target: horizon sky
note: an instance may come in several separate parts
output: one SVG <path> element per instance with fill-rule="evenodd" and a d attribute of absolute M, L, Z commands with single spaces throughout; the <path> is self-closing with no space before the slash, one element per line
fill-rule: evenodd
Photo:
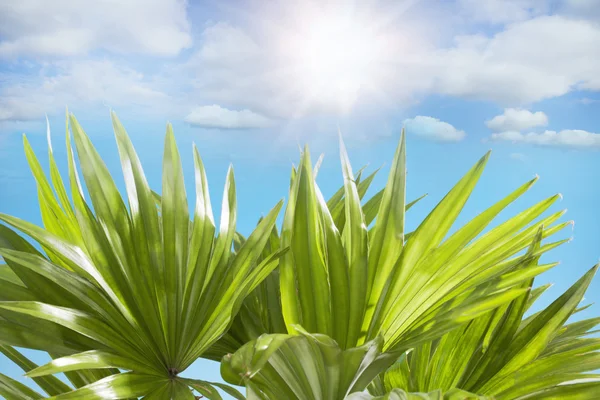
<path fill-rule="evenodd" d="M 384 185 L 402 127 L 407 130 L 407 200 L 429 194 L 407 214 L 408 229 L 412 231 L 445 194 L 488 149 L 492 150 L 490 161 L 453 231 L 537 174 L 541 177 L 531 190 L 500 214 L 492 227 L 548 196 L 561 193 L 564 198 L 548 211 L 568 210 L 562 221 L 574 220 L 573 230 L 566 229 L 559 238 L 574 239 L 543 256 L 543 262 L 561 261 L 560 265 L 538 277 L 535 285 L 555 283 L 535 304 L 533 312 L 551 303 L 600 259 L 600 210 L 598 204 L 600 173 L 600 0 L 431 0 L 295 1 L 219 0 L 201 1 L 163 0 L 79 1 L 5 0 L 0 3 L 0 211 L 41 225 L 35 182 L 29 170 L 21 141 L 24 132 L 43 165 L 47 169 L 46 116 L 50 123 L 54 153 L 62 173 L 66 172 L 65 107 L 74 113 L 104 159 L 120 189 L 125 188 L 108 111 L 115 110 L 132 139 L 153 190 L 160 191 L 163 145 L 166 122 L 172 122 L 184 166 L 189 203 L 194 202 L 192 144 L 197 144 L 206 166 L 214 211 L 218 219 L 226 169 L 231 162 L 236 174 L 239 232 L 249 234 L 259 217 L 287 195 L 291 165 L 299 161 L 299 145 L 309 144 L 313 161 L 326 154 L 317 180 L 326 197 L 342 185 L 337 128 L 342 132 L 354 170 L 368 164 L 367 172 L 383 166 L 372 185 L 371 195 Z M 221 381 L 217 364 L 199 359 L 184 375 L 206 380 Z M 0 357 L 0 372 L 30 384 L 10 361 Z M 600 302 L 600 278 L 594 278 L 584 303 Z M 597 304 L 578 314 L 578 319 L 600 315 Z M 47 359 L 41 353 L 26 351 L 38 363 Z"/>

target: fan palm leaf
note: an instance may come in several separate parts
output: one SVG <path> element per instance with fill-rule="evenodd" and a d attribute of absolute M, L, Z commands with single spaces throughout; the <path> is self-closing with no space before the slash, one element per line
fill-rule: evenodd
<path fill-rule="evenodd" d="M 263 333 L 287 333 L 281 305 L 280 280 L 279 270 L 276 269 L 246 298 L 228 333 L 206 352 L 205 357 L 219 361 L 227 354 L 233 353 L 246 343 L 257 338 Z M 332 218 L 339 230 L 343 229 L 345 217 L 344 185 L 331 196 L 327 203 L 332 212 Z M 364 166 L 355 175 L 355 179 L 360 200 L 365 197 L 378 170 L 371 173 L 363 179 Z M 365 202 L 363 209 L 367 223 L 371 222 L 374 218 L 384 190 L 381 190 Z M 278 231 L 275 227 L 258 261 L 264 259 L 281 248 L 281 238 Z M 247 239 L 237 232 L 234 241 L 234 248 L 238 249 Z M 426 196 L 426 194 L 406 204 L 407 211 Z M 320 162 L 313 168 L 316 176 Z M 324 160 L 321 155 L 319 161 Z M 297 173 L 294 168 L 293 174 Z"/>
<path fill-rule="evenodd" d="M 231 252 L 236 222 L 236 197 L 233 169 L 227 173 L 220 226 L 216 235 L 205 172 L 200 156 L 195 148 L 196 203 L 191 223 L 180 160 L 171 126 L 167 126 L 163 167 L 162 194 L 158 209 L 137 155 L 121 123 L 113 112 L 112 119 L 124 176 L 127 200 L 122 198 L 104 163 L 74 116 L 69 114 L 67 122 L 67 146 L 71 203 L 50 148 L 50 181 L 45 175 L 26 139 L 24 147 L 38 187 L 43 228 L 11 216 L 0 214 L 0 252 L 8 265 L 2 269 L 11 289 L 0 302 L 0 343 L 48 351 L 55 360 L 28 373 L 32 377 L 68 372 L 77 390 L 55 395 L 55 399 L 188 398 L 193 399 L 192 388 L 202 387 L 206 398 L 219 398 L 217 391 L 206 382 L 183 379 L 179 375 L 214 344 L 227 330 L 243 301 L 277 265 L 278 258 L 286 249 L 278 250 L 258 261 L 273 229 L 281 202 L 265 217 L 235 254 Z M 73 133 L 83 180 L 79 178 L 69 132 L 69 125 Z M 20 230 L 39 244 L 41 252 L 12 230 Z M 89 194 L 89 201 L 84 198 L 83 181 Z"/>
<path fill-rule="evenodd" d="M 299 167 L 292 171 L 291 187 L 280 236 L 281 247 L 292 249 L 282 256 L 279 267 L 281 307 L 287 333 L 268 337 L 274 343 L 291 341 L 296 333 L 306 338 L 306 332 L 328 338 L 332 346 L 343 352 L 378 342 L 382 358 L 375 366 L 383 371 L 393 358 L 410 349 L 435 339 L 528 293 L 530 279 L 556 265 L 531 263 L 543 254 L 567 240 L 541 244 L 543 240 L 566 228 L 571 223 L 557 223 L 563 212 L 542 216 L 561 195 L 556 195 L 539 202 L 482 235 L 483 231 L 501 211 L 527 191 L 538 178 L 528 181 L 449 236 L 450 230 L 474 188 L 485 166 L 488 154 L 477 162 L 413 232 L 405 233 L 406 146 L 404 133 L 394 158 L 386 187 L 365 204 L 361 206 L 361 195 L 342 142 L 341 156 L 344 181 L 343 196 L 339 191 L 329 203 L 325 201 L 315 180 L 309 150 L 305 147 Z M 260 337 L 222 360 L 228 369 L 224 377 L 228 382 L 250 386 L 249 397 L 276 399 L 276 393 L 287 393 L 290 399 L 342 399 L 349 394 L 362 391 L 369 383 L 361 381 L 329 395 L 319 389 L 318 381 L 302 378 L 315 361 L 297 352 L 286 352 L 286 364 L 277 361 L 280 351 L 264 351 L 259 358 L 248 348 L 262 348 Z M 312 354 L 335 376 L 357 376 L 360 367 L 332 363 L 324 351 Z M 335 219 L 334 212 L 343 200 L 344 219 Z M 272 374 L 285 374 L 286 379 L 276 379 Z M 261 375 L 261 366 L 269 370 Z M 292 384 L 297 390 L 289 392 Z"/>
<path fill-rule="evenodd" d="M 381 394 L 397 388 L 409 391 L 447 390 L 457 388 L 502 400 L 559 398 L 564 399 L 584 399 L 593 389 L 600 390 L 600 375 L 593 372 L 600 369 L 600 339 L 589 336 L 600 322 L 599 318 L 586 319 L 570 323 L 566 322 L 581 309 L 577 308 L 596 271 L 597 266 L 589 271 L 569 289 L 545 309 L 524 318 L 524 314 L 535 300 L 548 286 L 542 286 L 537 290 L 521 297 L 487 315 L 477 318 L 464 327 L 448 333 L 439 340 L 422 344 L 401 358 L 371 388 L 373 393 Z"/>
<path fill-rule="evenodd" d="M 382 365 L 389 365 L 393 360 L 392 356 L 381 352 L 383 341 L 380 337 L 359 347 L 343 350 L 329 336 L 318 334 L 311 334 L 296 326 L 297 335 L 279 334 L 264 334 L 254 341 L 247 343 L 234 354 L 225 356 L 221 366 L 221 374 L 228 382 L 247 386 L 247 399 L 343 399 L 356 388 L 364 388 L 378 373 Z"/>
<path fill-rule="evenodd" d="M 509 298 L 517 296 L 528 290 L 517 285 L 542 271 L 517 268 L 525 261 L 524 256 L 512 257 L 528 247 L 535 238 L 540 226 L 545 226 L 541 234 L 543 239 L 566 227 L 568 223 L 552 225 L 563 213 L 556 213 L 535 222 L 560 196 L 553 196 L 533 206 L 483 235 L 477 238 L 498 213 L 528 190 L 536 179 L 526 183 L 488 209 L 444 240 L 476 184 L 488 157 L 483 157 L 448 194 L 409 237 L 405 238 L 404 226 L 405 202 L 405 142 L 403 137 L 395 156 L 388 181 L 381 197 L 374 225 L 369 230 L 343 142 L 341 146 L 342 167 L 344 174 L 345 223 L 340 230 L 333 220 L 332 214 L 313 177 L 309 151 L 305 150 L 291 189 L 282 229 L 281 246 L 292 248 L 281 260 L 280 275 L 283 314 L 290 333 L 293 325 L 301 325 L 309 332 L 327 334 L 344 348 L 354 347 L 383 334 L 385 341 L 384 350 L 396 351 L 408 348 L 425 339 L 427 331 L 434 337 L 494 308 Z M 540 247 L 535 255 L 542 254 L 563 242 L 559 241 Z M 464 318 L 468 309 L 472 318 Z"/>

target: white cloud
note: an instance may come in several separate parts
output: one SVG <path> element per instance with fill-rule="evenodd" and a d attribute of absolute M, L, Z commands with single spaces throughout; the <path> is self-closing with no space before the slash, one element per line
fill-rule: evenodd
<path fill-rule="evenodd" d="M 184 65 L 175 67 L 167 74 L 179 76 L 191 90 L 188 94 L 190 103 L 216 103 L 239 109 L 251 109 L 261 114 L 290 117 L 297 102 L 287 89 L 286 81 L 274 71 L 275 67 L 272 50 L 262 46 L 242 29 L 220 22 L 207 27 L 202 34 L 201 46 Z"/>
<path fill-rule="evenodd" d="M 405 120 L 404 122 L 405 128 L 408 134 L 414 134 L 427 139 L 444 142 L 457 142 L 463 140 L 466 136 L 465 132 L 461 130 L 457 130 L 455 127 L 448 123 L 432 117 L 426 116 L 417 116 L 414 118 Z"/>
<path fill-rule="evenodd" d="M 539 126 L 546 126 L 548 123 L 548 117 L 542 112 L 537 112 L 533 113 L 527 110 L 519 109 L 506 109 L 503 114 L 495 117 L 485 124 L 492 130 L 496 132 L 491 134 L 491 140 L 498 141 L 508 141 L 516 144 L 520 143 L 546 147 L 558 147 L 580 149 L 600 149 L 600 134 L 593 133 L 583 130 L 578 130 L 568 129 L 557 132 L 551 130 L 547 130 L 542 133 L 534 132 L 524 133 L 523 131 Z M 512 157 L 520 153 L 512 153 L 511 158 L 519 159 L 519 156 Z"/>
<path fill-rule="evenodd" d="M 29 77 L 18 75 L 0 75 L 0 81 L 12 82 L 9 86 L 0 88 L 0 121 L 24 121 L 42 118 L 45 113 L 52 114 L 63 111 L 66 105 L 79 108 L 93 106 L 98 111 L 106 111 L 107 107 L 126 106 L 133 109 L 148 109 L 166 112 L 175 106 L 169 101 L 169 96 L 162 91 L 149 79 L 142 74 L 130 68 L 120 67 L 109 61 L 87 61 L 55 64 L 47 70 L 42 68 L 40 72 Z"/>
<path fill-rule="evenodd" d="M 590 132 L 582 130 L 563 130 L 559 132 L 548 130 L 542 133 L 532 133 L 523 134 L 519 132 L 511 131 L 496 133 L 491 135 L 492 140 L 501 141 L 509 141 L 515 143 L 521 143 L 549 147 L 557 147 L 579 149 L 600 149 L 600 134 Z"/>
<path fill-rule="evenodd" d="M 256 42 L 240 28 L 235 27 L 223 22 L 221 22 L 208 26 L 202 33 L 203 43 L 196 55 L 196 59 L 204 64 L 221 67 L 226 66 L 242 61 L 256 61 L 261 52 L 260 48 Z"/>
<path fill-rule="evenodd" d="M 204 33 L 201 47 L 182 70 L 178 71 L 203 98 L 198 100 L 254 110 L 268 116 L 289 118 L 313 112 L 337 112 L 347 108 L 345 103 L 355 103 L 358 107 L 376 102 L 386 106 L 410 105 L 416 98 L 433 93 L 472 99 L 491 101 L 509 107 L 522 106 L 545 99 L 560 96 L 577 89 L 600 90 L 600 51 L 600 26 L 589 21 L 558 16 L 543 16 L 511 24 L 492 36 L 480 34 L 455 37 L 454 46 L 436 49 L 433 44 L 410 32 L 391 32 L 386 39 L 390 46 L 384 60 L 375 66 L 369 84 L 355 88 L 344 97 L 335 91 L 316 92 L 313 96 L 307 96 L 307 84 L 297 75 L 301 72 L 293 58 L 283 57 L 281 50 L 273 42 L 222 22 L 208 27 Z M 410 41 L 401 41 L 402 37 L 411 37 Z"/>
<path fill-rule="evenodd" d="M 315 90 L 301 78 L 302 69 L 279 34 L 282 25 L 293 33 L 293 26 L 281 23 L 268 25 L 269 15 L 254 15 L 247 30 L 221 22 L 208 25 L 197 42 L 197 46 L 185 62 L 166 65 L 150 64 L 157 74 L 146 76 L 118 61 L 92 61 L 52 62 L 46 71 L 18 71 L 12 76 L 0 73 L 0 119 L 25 119 L 63 108 L 66 103 L 129 105 L 157 109 L 188 109 L 197 104 L 218 104 L 233 110 L 248 110 L 268 118 L 293 118 L 309 114 L 345 112 L 349 104 L 376 109 L 403 107 L 429 94 L 437 94 L 490 101 L 509 107 L 518 107 L 578 90 L 600 91 L 600 25 L 585 18 L 585 12 L 576 14 L 572 5 L 570 15 L 536 16 L 543 11 L 537 0 L 486 1 L 477 2 L 479 9 L 492 10 L 502 6 L 505 13 L 498 21 L 513 21 L 490 34 L 480 33 L 455 37 L 450 46 L 446 41 L 443 47 L 418 29 L 435 32 L 441 22 L 432 17 L 420 27 L 387 23 L 389 29 L 376 37 L 378 44 L 386 50 L 362 85 L 351 84 L 342 97 L 337 90 Z M 130 0 L 108 7 L 104 2 L 72 2 L 61 0 L 54 7 L 39 10 L 33 0 L 0 2 L 0 55 L 29 56 L 84 54 L 96 49 L 118 52 L 137 52 L 164 55 L 174 54 L 191 43 L 184 0 L 153 0 L 139 7 L 140 0 Z M 495 130 L 529 129 L 517 124 Z M 124 23 L 122 19 L 134 14 L 139 17 Z M 463 4 L 476 4 L 471 0 L 463 0 Z"/>
<path fill-rule="evenodd" d="M 496 116 L 490 120 L 486 121 L 486 125 L 492 130 L 497 132 L 506 131 L 520 131 L 539 126 L 546 126 L 548 123 L 548 118 L 546 114 L 540 111 L 532 113 L 530 110 L 509 108 L 504 110 L 504 114 Z"/>
<path fill-rule="evenodd" d="M 246 109 L 238 111 L 225 108 L 218 105 L 212 105 L 210 106 L 202 106 L 194 108 L 185 118 L 185 121 L 192 125 L 206 128 L 235 129 L 247 129 L 268 127 L 274 122 L 266 117 Z"/>
<path fill-rule="evenodd" d="M 483 38 L 477 34 L 477 41 L 459 40 L 455 47 L 439 51 L 430 58 L 432 67 L 426 74 L 434 75 L 431 91 L 456 96 L 496 101 L 505 104 L 523 104 L 563 95 L 575 89 L 584 88 L 591 90 L 600 90 L 600 80 L 597 72 L 600 68 L 600 26 L 588 21 L 571 19 L 558 16 L 545 16 L 509 25 L 507 29 L 490 38 Z"/>
<path fill-rule="evenodd" d="M 207 27 L 202 35 L 202 45 L 184 66 L 176 69 L 176 73 L 184 77 L 194 87 L 194 93 L 200 96 L 195 102 L 212 102 L 238 108 L 247 108 L 271 117 L 284 118 L 293 118 L 316 112 L 337 113 L 348 108 L 348 103 L 354 103 L 357 97 L 357 91 L 351 91 L 342 97 L 337 90 L 316 90 L 303 79 L 305 71 L 298 61 L 286 53 L 290 49 L 282 49 L 283 45 L 273 40 L 262 40 L 239 28 L 226 23 L 220 22 Z"/>
<path fill-rule="evenodd" d="M 59 0 L 50 2 L 43 0 L 3 0 L 0 5 L 0 57 L 37 56 L 68 56 L 85 54 L 95 49 L 101 49 L 122 53 L 140 53 L 170 56 L 191 45 L 190 29 L 186 16 L 186 0 L 129 0 L 113 1 L 109 0 L 79 1 Z"/>

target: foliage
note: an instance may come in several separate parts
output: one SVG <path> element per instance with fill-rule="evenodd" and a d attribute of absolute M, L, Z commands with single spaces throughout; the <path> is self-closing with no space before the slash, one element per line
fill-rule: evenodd
<path fill-rule="evenodd" d="M 359 347 L 342 350 L 337 343 L 326 335 L 309 333 L 296 326 L 297 335 L 273 334 L 265 334 L 245 345 L 237 353 L 225 357 L 221 365 L 222 376 L 231 383 L 246 386 L 248 399 L 290 399 L 299 398 L 344 399 L 350 392 L 364 389 L 380 371 L 394 361 L 393 355 L 381 353 L 383 341 L 380 337 Z"/>
<path fill-rule="evenodd" d="M 156 205 L 136 153 L 122 125 L 113 113 L 113 125 L 121 159 L 129 204 L 127 208 L 103 162 L 73 115 L 69 117 L 83 175 L 91 203 L 85 201 L 67 129 L 67 146 L 72 205 L 59 173 L 50 148 L 51 180 L 47 179 L 26 139 L 24 148 L 37 183 L 44 228 L 1 213 L 0 219 L 38 242 L 46 256 L 6 226 L 0 226 L 0 253 L 7 262 L 2 275 L 10 291 L 5 291 L 0 306 L 0 343 L 48 351 L 55 360 L 27 373 L 33 377 L 65 372 L 77 391 L 56 395 L 57 399 L 163 398 L 194 399 L 190 386 L 202 385 L 205 397 L 216 398 L 216 391 L 208 383 L 185 380 L 177 377 L 224 334 L 244 299 L 276 266 L 280 250 L 256 263 L 274 226 L 281 202 L 267 215 L 235 255 L 230 250 L 235 233 L 236 200 L 233 170 L 229 170 L 225 187 L 220 228 L 216 237 L 205 172 L 198 152 L 194 150 L 196 185 L 196 205 L 192 223 L 189 214 L 181 164 L 171 127 L 167 127 L 163 168 L 163 183 L 160 210 Z"/>
<path fill-rule="evenodd" d="M 598 339 L 583 338 L 596 323 L 596 318 L 566 325 L 592 278 L 595 268 L 544 311 L 523 319 L 525 312 L 542 290 L 530 291 L 534 278 L 557 264 L 540 264 L 540 257 L 566 240 L 545 241 L 570 224 L 558 222 L 563 212 L 544 215 L 560 195 L 544 199 L 492 228 L 491 222 L 534 184 L 537 178 L 522 185 L 458 229 L 451 231 L 483 172 L 489 153 L 477 162 L 412 232 L 405 232 L 405 214 L 419 199 L 406 203 L 406 146 L 403 132 L 385 188 L 365 199 L 377 171 L 363 178 L 363 170 L 353 173 L 343 142 L 339 142 L 344 185 L 326 202 L 315 180 L 322 158 L 313 166 L 308 148 L 303 149 L 299 166 L 292 169 L 288 201 L 280 230 L 275 225 L 281 202 L 259 222 L 247 239 L 236 231 L 236 200 L 233 170 L 228 170 L 218 234 L 213 217 L 202 158 L 194 147 L 196 206 L 190 217 L 180 159 L 170 124 L 165 139 L 161 195 L 150 190 L 138 157 L 120 121 L 111 114 L 125 180 L 126 202 L 84 131 L 72 114 L 67 119 L 68 191 L 55 162 L 48 133 L 50 170 L 49 180 L 25 138 L 25 151 L 37 185 L 44 228 L 0 213 L 0 253 L 7 263 L 0 267 L 0 351 L 26 372 L 49 397 L 57 399 L 195 399 L 194 391 L 209 399 L 221 399 L 216 387 L 241 400 L 244 396 L 229 386 L 181 377 L 180 373 L 199 357 L 222 361 L 221 374 L 229 383 L 246 386 L 248 400 L 437 399 L 581 398 L 598 387 L 591 383 L 557 386 L 570 378 L 577 379 L 597 366 Z M 0 374 L 0 394 L 8 399 L 37 399 L 43 396 Z M 53 360 L 42 367 L 34 364 L 12 346 L 44 350 Z M 80 179 L 68 129 L 73 132 L 83 183 Z M 37 248 L 14 230 L 20 231 L 37 242 Z M 52 375 L 64 372 L 70 385 Z M 577 367 L 571 357 L 585 361 Z"/>
<path fill-rule="evenodd" d="M 450 235 L 449 231 L 475 186 L 488 157 L 484 157 L 457 183 L 414 232 L 405 234 L 405 142 L 403 136 L 394 158 L 387 184 L 383 191 L 361 206 L 361 197 L 343 143 L 340 148 L 345 189 L 336 201 L 325 202 L 316 183 L 308 149 L 304 150 L 300 164 L 292 173 L 290 196 L 285 212 L 280 243 L 291 250 L 282 257 L 279 270 L 282 313 L 289 335 L 310 332 L 343 352 L 383 339 L 382 352 L 397 356 L 409 349 L 434 340 L 472 320 L 527 294 L 533 277 L 553 267 L 555 263 L 538 265 L 537 261 L 542 254 L 564 242 L 558 241 L 542 245 L 542 241 L 570 224 L 556 222 L 563 212 L 540 217 L 560 196 L 553 196 L 534 205 L 484 234 L 479 235 L 501 211 L 528 190 L 537 178 L 523 185 Z M 247 348 L 260 347 L 260 337 L 231 356 L 224 356 L 224 365 L 231 365 L 224 377 L 231 383 L 245 383 L 258 398 L 278 399 L 281 393 L 287 393 L 289 399 L 319 398 L 320 388 L 318 381 L 302 378 L 311 361 L 301 356 L 283 366 L 280 362 L 282 350 L 262 353 L 259 361 Z M 331 362 L 322 351 L 314 355 L 332 376 L 357 376 L 359 366 Z M 331 399 L 339 399 L 365 388 L 354 384 L 337 391 Z M 265 374 L 286 373 L 286 379 L 265 378 L 261 373 L 260 366 L 270 369 Z M 267 337 L 274 343 L 290 341 L 288 334 Z M 343 220 L 337 213 L 343 201 Z M 264 361 L 269 353 L 274 357 L 272 362 Z M 235 320 L 233 328 L 244 330 Z M 383 370 L 388 359 L 377 366 Z M 294 386 L 293 396 L 289 391 Z"/>
<path fill-rule="evenodd" d="M 589 337 L 594 327 L 600 323 L 600 318 L 586 319 L 566 324 L 567 320 L 578 311 L 577 307 L 597 268 L 596 266 L 545 309 L 524 318 L 526 312 L 535 300 L 548 286 L 543 286 L 486 315 L 472 321 L 464 327 L 448 333 L 439 340 L 422 344 L 398 360 L 371 388 L 372 393 L 382 394 L 397 388 L 414 391 L 458 388 L 503 400 L 560 398 L 565 399 L 581 399 L 592 398 L 585 393 L 600 393 L 600 374 L 590 372 L 600 369 L 600 338 Z"/>

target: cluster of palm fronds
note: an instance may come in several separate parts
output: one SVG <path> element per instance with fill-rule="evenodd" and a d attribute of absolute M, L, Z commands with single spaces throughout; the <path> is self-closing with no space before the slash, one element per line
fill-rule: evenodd
<path fill-rule="evenodd" d="M 597 375 L 588 373 L 600 368 L 600 340 L 589 336 L 598 319 L 567 323 L 577 308 L 595 272 L 595 267 L 546 309 L 526 317 L 526 312 L 546 286 L 531 290 L 533 278 L 556 265 L 539 263 L 541 255 L 565 242 L 546 240 L 570 224 L 558 221 L 564 212 L 545 214 L 559 195 L 544 200 L 482 234 L 499 213 L 528 190 L 536 180 L 529 181 L 450 234 L 451 229 L 484 170 L 488 154 L 476 163 L 413 232 L 405 232 L 405 214 L 418 200 L 405 202 L 406 170 L 405 135 L 397 149 L 386 186 L 369 199 L 365 198 L 375 174 L 353 173 L 344 146 L 340 144 L 344 185 L 326 202 L 315 180 L 320 162 L 314 168 L 307 147 L 293 171 L 281 229 L 274 226 L 282 204 L 278 203 L 247 238 L 236 232 L 236 197 L 233 170 L 228 171 L 218 232 L 215 226 L 203 162 L 194 148 L 196 204 L 190 217 L 181 164 L 171 127 L 167 126 L 161 195 L 150 189 L 137 155 L 120 121 L 112 114 L 126 188 L 126 200 L 121 196 L 108 170 L 73 115 L 67 117 L 68 185 L 62 180 L 49 145 L 50 174 L 48 179 L 27 141 L 25 149 L 38 189 L 43 228 L 0 213 L 0 253 L 7 264 L 0 266 L 0 350 L 27 373 L 49 397 L 57 399 L 195 399 L 197 394 L 209 399 L 221 399 L 220 389 L 239 399 L 291 400 L 394 399 L 591 399 L 600 388 Z M 221 373 L 226 382 L 246 387 L 246 397 L 230 386 L 180 376 L 199 357 L 221 361 Z M 0 394 L 7 399 L 37 399 L 47 397 L 0 374 Z M 12 346 L 41 350 L 51 355 L 51 363 L 38 367 Z M 21 231 L 40 245 L 35 247 L 14 231 Z M 72 131 L 79 164 L 69 138 Z M 68 382 L 53 376 L 64 372 Z"/>

